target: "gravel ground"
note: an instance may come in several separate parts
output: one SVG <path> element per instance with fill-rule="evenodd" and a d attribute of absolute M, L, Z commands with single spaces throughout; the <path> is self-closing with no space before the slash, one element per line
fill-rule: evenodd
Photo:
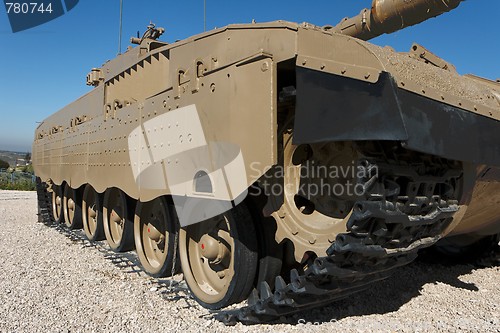
<path fill-rule="evenodd" d="M 94 331 L 187 332 L 215 331 L 268 332 L 415 332 L 463 331 L 468 332 L 500 332 L 500 267 L 478 268 L 471 265 L 446 266 L 417 262 L 401 269 L 392 278 L 376 284 L 366 291 L 327 307 L 302 313 L 286 319 L 286 323 L 246 326 L 239 324 L 233 327 L 226 327 L 188 296 L 180 274 L 171 279 L 152 279 L 141 272 L 134 254 L 112 254 L 104 243 L 91 244 L 85 240 L 82 232 L 71 232 L 37 223 L 36 194 L 32 192 L 0 191 L 0 252 L 3 258 L 0 262 L 0 332 L 90 332 Z"/>

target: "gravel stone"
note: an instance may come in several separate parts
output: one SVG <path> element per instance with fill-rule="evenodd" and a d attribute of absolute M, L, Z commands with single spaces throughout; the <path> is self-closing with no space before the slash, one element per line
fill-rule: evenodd
<path fill-rule="evenodd" d="M 471 265 L 447 266 L 417 262 L 398 270 L 393 277 L 372 285 L 365 291 L 322 308 L 303 312 L 284 318 L 278 323 L 245 326 L 239 323 L 234 327 L 227 327 L 213 318 L 213 314 L 199 306 L 190 296 L 181 274 L 170 278 L 154 279 L 141 272 L 135 253 L 118 254 L 112 253 L 104 242 L 89 243 L 81 231 L 69 232 L 62 227 L 37 223 L 36 192 L 0 191 L 0 297 L 0 332 L 233 332 L 380 332 L 500 332 L 500 267 L 479 268 Z"/>

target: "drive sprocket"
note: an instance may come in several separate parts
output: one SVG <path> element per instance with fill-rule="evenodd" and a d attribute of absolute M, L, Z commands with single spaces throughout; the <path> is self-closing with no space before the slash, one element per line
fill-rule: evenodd
<path fill-rule="evenodd" d="M 287 239 L 293 243 L 295 260 L 302 263 L 312 251 L 316 256 L 323 256 L 338 234 L 346 231 L 346 223 L 350 216 L 355 199 L 347 193 L 356 183 L 356 162 L 359 155 L 352 143 L 333 143 L 309 145 L 293 145 L 293 133 L 285 133 L 283 139 L 283 163 L 281 173 L 281 178 L 283 189 L 282 199 L 283 203 L 273 215 L 277 222 L 276 241 L 280 243 Z"/>

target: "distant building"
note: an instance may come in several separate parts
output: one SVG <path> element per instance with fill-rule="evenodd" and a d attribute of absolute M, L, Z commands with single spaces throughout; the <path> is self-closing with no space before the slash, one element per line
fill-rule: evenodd
<path fill-rule="evenodd" d="M 19 157 L 16 161 L 16 168 L 19 167 L 23 167 L 27 166 L 31 164 L 31 160 L 27 160 L 20 158 Z"/>

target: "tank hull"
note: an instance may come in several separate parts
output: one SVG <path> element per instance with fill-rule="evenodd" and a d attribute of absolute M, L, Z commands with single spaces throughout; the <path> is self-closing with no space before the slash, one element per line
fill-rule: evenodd
<path fill-rule="evenodd" d="M 146 53 L 141 47 L 109 63 L 104 71 L 109 73 L 103 83 L 86 95 L 45 120 L 36 130 L 33 152 L 35 172 L 43 179 L 58 184 L 69 183 L 74 189 L 89 183 L 100 193 L 111 187 L 119 187 L 132 198 L 147 201 L 162 195 L 184 195 L 196 197 L 191 173 L 202 169 L 213 175 L 220 191 L 213 195 L 222 200 L 234 200 L 277 163 L 277 96 L 282 75 L 295 75 L 289 80 L 297 85 L 297 98 L 294 143 L 299 144 L 333 141 L 355 141 L 380 140 L 399 141 L 408 149 L 476 165 L 496 168 L 500 167 L 500 133 L 497 129 L 499 118 L 498 102 L 491 87 L 394 52 L 349 37 L 326 32 L 312 25 L 274 22 L 269 24 L 230 26 L 170 45 L 158 46 Z M 213 165 L 192 164 L 186 175 L 178 171 L 179 159 L 192 160 L 192 155 L 207 154 L 209 150 L 229 155 L 228 161 L 207 162 Z M 218 170 L 231 160 L 242 181 L 227 185 Z M 440 79 L 425 87 L 419 75 L 436 78 L 445 74 L 448 83 L 457 85 L 460 89 L 451 89 Z M 411 67 L 413 74 L 404 71 Z M 240 40 L 246 41 L 242 48 Z"/>
<path fill-rule="evenodd" d="M 109 238 L 134 239 L 142 260 L 155 260 L 158 246 L 167 260 L 154 267 L 149 261 L 142 265 L 153 272 L 175 271 L 178 250 L 182 268 L 195 299 L 206 308 L 217 309 L 242 300 L 250 293 L 249 306 L 235 315 L 240 320 L 253 321 L 294 312 L 337 299 L 388 276 L 396 268 L 414 260 L 419 251 L 450 235 L 471 241 L 500 232 L 500 84 L 470 76 L 461 76 L 439 59 L 432 63 L 412 53 L 401 53 L 309 24 L 297 24 L 279 21 L 261 24 L 233 25 L 168 45 L 148 38 L 137 41 L 140 45 L 89 73 L 88 82 L 96 87 L 91 92 L 44 120 L 36 130 L 32 151 L 33 165 L 40 182 L 40 205 L 44 214 L 52 206 L 58 215 L 67 192 L 90 208 L 82 212 L 96 221 L 115 250 L 129 250 L 131 245 Z M 254 281 L 259 290 L 249 291 Z"/>

